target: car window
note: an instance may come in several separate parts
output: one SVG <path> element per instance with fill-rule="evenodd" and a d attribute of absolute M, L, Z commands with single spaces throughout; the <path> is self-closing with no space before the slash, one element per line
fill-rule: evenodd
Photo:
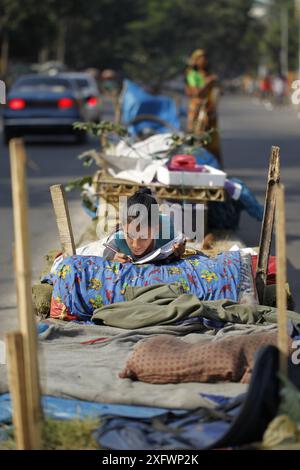
<path fill-rule="evenodd" d="M 20 79 L 14 86 L 14 88 L 23 91 L 38 90 L 43 91 L 47 91 L 57 93 L 61 93 L 71 88 L 71 84 L 67 80 L 58 78 L 50 78 L 47 77 L 43 78 L 28 78 Z"/>
<path fill-rule="evenodd" d="M 91 86 L 90 82 L 86 79 L 75 79 L 76 83 L 79 87 L 80 88 L 87 88 Z"/>

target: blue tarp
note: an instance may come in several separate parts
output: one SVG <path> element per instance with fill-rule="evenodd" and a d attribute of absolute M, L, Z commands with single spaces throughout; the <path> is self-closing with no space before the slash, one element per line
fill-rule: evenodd
<path fill-rule="evenodd" d="M 121 115 L 122 123 L 127 126 L 133 119 L 140 115 L 152 115 L 165 121 L 178 131 L 180 128 L 180 122 L 175 101 L 169 97 L 161 95 L 153 95 L 145 91 L 137 84 L 129 80 L 125 80 L 122 97 Z M 129 133 L 134 136 L 146 129 L 150 128 L 155 133 L 159 133 L 170 132 L 170 129 L 152 121 L 144 121 L 134 125 L 130 125 L 128 128 Z"/>
<path fill-rule="evenodd" d="M 244 395 L 227 400 L 223 397 L 223 404 L 216 410 L 211 410 L 207 408 L 202 408 L 187 412 L 179 416 L 174 415 L 172 412 L 157 417 L 144 419 L 107 416 L 101 424 L 98 430 L 94 433 L 96 439 L 102 447 L 114 450 L 153 450 L 158 449 L 162 450 L 175 449 L 201 449 L 208 448 L 224 436 L 231 426 L 234 418 L 240 411 L 240 406 L 243 400 Z"/>
<path fill-rule="evenodd" d="M 185 412 L 185 410 L 177 410 L 154 407 L 127 405 L 110 404 L 91 402 L 73 399 L 67 399 L 51 396 L 43 396 L 42 401 L 43 409 L 46 417 L 56 419 L 63 419 L 67 420 L 72 419 L 82 419 L 90 417 L 95 418 L 99 416 L 108 415 L 122 417 L 146 419 L 161 415 L 170 411 L 175 414 L 180 414 Z M 12 406 L 10 396 L 11 395 L 7 393 L 0 395 L 0 423 L 9 424 L 12 422 Z"/>
<path fill-rule="evenodd" d="M 207 446 L 221 435 L 225 433 L 230 424 L 219 419 L 206 424 L 204 417 L 209 411 L 204 408 L 195 413 L 185 410 L 138 406 L 130 405 L 104 404 L 73 399 L 67 399 L 50 396 L 42 396 L 42 404 L 44 413 L 47 418 L 62 420 L 96 418 L 102 416 L 105 421 L 104 425 L 101 425 L 96 433 L 96 437 L 102 446 L 113 449 L 144 449 L 149 448 L 149 439 L 164 448 L 176 448 L 179 444 L 183 448 L 188 448 L 192 445 Z M 7 393 L 0 395 L 0 424 L 6 424 L 5 428 L 0 431 L 0 441 L 9 438 L 7 431 L 11 430 L 12 417 L 12 405 L 9 393 Z M 156 418 L 168 423 L 171 419 L 170 433 L 157 430 L 155 426 Z M 220 405 L 228 404 L 233 398 L 203 394 L 201 395 L 215 401 Z M 173 436 L 172 428 L 180 428 L 180 434 Z"/>
<path fill-rule="evenodd" d="M 203 147 L 198 147 L 191 152 L 191 154 L 195 156 L 197 165 L 207 165 L 216 168 L 216 169 L 220 169 L 220 164 L 219 162 L 213 154 Z"/>
<path fill-rule="evenodd" d="M 172 423 L 168 423 L 169 431 L 165 430 L 156 429 L 152 419 L 143 420 L 112 417 L 108 418 L 104 425 L 95 433 L 96 439 L 103 448 L 114 450 L 148 450 L 189 449 L 202 449 L 209 446 L 220 438 L 230 428 L 230 423 L 220 420 L 210 423 L 201 422 L 199 415 L 184 421 L 179 419 Z M 163 426 L 163 421 L 160 426 Z"/>

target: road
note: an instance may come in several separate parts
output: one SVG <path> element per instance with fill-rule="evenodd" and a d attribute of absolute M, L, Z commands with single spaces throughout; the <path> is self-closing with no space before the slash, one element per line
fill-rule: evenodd
<path fill-rule="evenodd" d="M 27 172 L 27 178 L 30 213 L 30 227 L 32 274 L 33 280 L 37 280 L 40 274 L 44 255 L 52 248 L 59 248 L 59 242 L 49 189 L 52 184 L 66 183 L 87 174 L 91 174 L 93 169 L 85 169 L 77 158 L 80 153 L 91 148 L 97 148 L 97 140 L 90 139 L 85 145 L 74 144 L 68 137 L 50 137 L 45 139 L 37 138 L 30 139 L 26 144 L 26 151 L 28 159 Z M 13 241 L 12 201 L 11 197 L 10 170 L 8 150 L 2 143 L 2 136 L 0 136 L 0 338 L 4 336 L 6 331 L 17 326 L 16 301 L 13 267 L 12 245 Z M 75 237 L 80 235 L 84 229 L 89 223 L 90 219 L 81 208 L 79 192 L 75 191 L 68 193 L 68 199 L 72 224 Z M 111 103 L 104 100 L 104 111 L 106 119 L 113 119 Z"/>
<path fill-rule="evenodd" d="M 300 309 L 300 279 L 298 271 L 300 267 L 300 219 L 299 215 L 300 199 L 300 170 L 299 159 L 300 123 L 294 110 L 289 107 L 269 111 L 261 104 L 244 97 L 234 96 L 224 96 L 220 108 L 220 123 L 222 143 L 226 168 L 229 175 L 241 178 L 252 188 L 260 201 L 264 201 L 269 156 L 271 144 L 281 146 L 282 167 L 281 178 L 286 187 L 287 207 L 288 277 L 295 299 Z M 61 142 L 51 142 L 28 143 L 26 148 L 29 159 L 27 174 L 30 209 L 30 226 L 33 278 L 37 280 L 41 268 L 43 255 L 51 248 L 59 247 L 57 231 L 53 214 L 49 190 L 50 184 L 65 183 L 89 171 L 83 169 L 76 156 L 86 149 L 95 147 L 96 142 L 91 141 L 86 145 L 82 146 Z M 13 232 L 9 161 L 7 149 L 1 142 L 0 153 L 0 326 L 0 337 L 8 330 L 16 326 L 16 304 L 13 269 L 12 250 Z M 258 245 L 260 224 L 244 214 L 241 220 L 241 225 L 238 235 L 250 246 Z M 68 195 L 74 233 L 79 234 L 88 222 L 88 218 L 82 210 L 77 193 Z M 112 113 L 108 105 L 106 119 Z"/>
<path fill-rule="evenodd" d="M 244 180 L 255 193 L 259 200 L 263 203 L 265 197 L 267 170 L 271 146 L 276 145 L 280 147 L 281 161 L 281 181 L 286 187 L 286 220 L 288 271 L 288 279 L 296 304 L 300 310 L 300 210 L 300 121 L 295 110 L 290 106 L 285 106 L 281 108 L 267 109 L 257 101 L 242 97 L 226 97 L 221 104 L 220 113 L 221 117 L 220 124 L 222 131 L 222 143 L 226 165 L 226 169 L 229 175 L 238 177 Z M 248 246 L 258 245 L 260 229 L 260 224 L 244 213 L 241 220 L 240 229 L 238 233 Z"/>

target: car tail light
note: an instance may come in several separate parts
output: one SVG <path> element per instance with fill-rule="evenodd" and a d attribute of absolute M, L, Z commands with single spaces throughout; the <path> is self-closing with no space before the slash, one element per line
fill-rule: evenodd
<path fill-rule="evenodd" d="M 9 99 L 8 106 L 9 108 L 15 110 L 20 110 L 25 108 L 26 104 L 24 100 L 19 98 L 14 98 L 10 100 Z"/>
<path fill-rule="evenodd" d="M 73 99 L 68 97 L 63 97 L 58 100 L 58 107 L 61 109 L 68 109 L 73 107 L 75 103 Z"/>
<path fill-rule="evenodd" d="M 97 105 L 98 103 L 98 98 L 96 96 L 92 96 L 88 98 L 86 102 L 88 106 L 92 107 Z"/>

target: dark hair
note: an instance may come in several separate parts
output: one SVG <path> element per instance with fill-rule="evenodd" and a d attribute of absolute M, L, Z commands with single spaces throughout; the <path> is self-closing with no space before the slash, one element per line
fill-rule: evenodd
<path fill-rule="evenodd" d="M 146 224 L 150 227 L 158 223 L 159 210 L 159 206 L 156 200 L 152 195 L 151 189 L 147 188 L 142 188 L 134 193 L 127 201 L 127 207 L 124 211 L 123 209 L 122 220 L 123 223 L 129 223 L 138 217 L 142 217 L 141 222 L 142 224 Z M 146 214 L 141 214 L 138 209 L 137 205 L 141 205 L 145 207 L 146 211 L 145 210 Z"/>

